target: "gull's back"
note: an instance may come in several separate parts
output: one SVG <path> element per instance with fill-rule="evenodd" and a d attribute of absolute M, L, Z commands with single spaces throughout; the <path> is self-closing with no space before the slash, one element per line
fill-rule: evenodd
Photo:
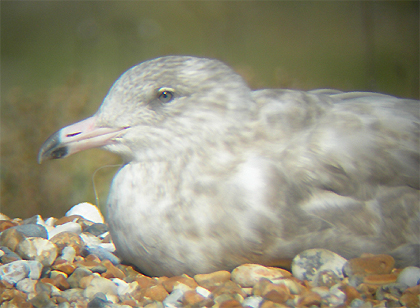
<path fill-rule="evenodd" d="M 278 217 L 283 227 L 282 238 L 272 255 L 286 254 L 289 248 L 292 255 L 302 249 L 313 247 L 325 247 L 337 252 L 348 258 L 358 256 L 365 252 L 394 254 L 398 265 L 419 264 L 420 224 L 420 197 L 419 190 L 420 168 L 420 119 L 420 101 L 397 98 L 380 94 L 359 92 L 345 93 L 337 91 L 321 90 L 305 92 L 286 90 L 260 90 L 253 93 L 255 99 L 260 105 L 259 131 L 267 142 L 264 150 L 274 163 L 278 174 L 277 193 Z"/>

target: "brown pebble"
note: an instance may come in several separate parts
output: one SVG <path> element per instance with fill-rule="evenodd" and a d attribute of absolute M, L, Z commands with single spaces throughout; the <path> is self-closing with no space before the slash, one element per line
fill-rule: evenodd
<path fill-rule="evenodd" d="M 243 306 L 236 300 L 232 299 L 233 300 L 229 300 L 222 302 L 219 306 L 219 308 L 239 308 Z"/>
<path fill-rule="evenodd" d="M 69 263 L 65 260 L 58 260 L 58 259 L 52 264 L 51 269 L 54 270 L 60 271 L 68 275 L 70 275 L 73 273 L 77 266 L 74 264 Z"/>
<path fill-rule="evenodd" d="M 94 277 L 93 275 L 89 275 L 89 276 L 82 277 L 79 282 L 79 287 L 83 289 L 86 289 L 90 284 Z"/>
<path fill-rule="evenodd" d="M 381 275 L 369 275 L 365 277 L 364 278 L 364 283 L 379 285 L 382 285 L 391 283 L 396 282 L 397 278 L 397 275 L 393 274 L 385 274 Z"/>
<path fill-rule="evenodd" d="M 63 275 L 57 275 L 52 279 L 53 281 L 54 286 L 55 286 L 62 291 L 70 288 L 70 286 L 66 279 Z"/>
<path fill-rule="evenodd" d="M 0 220 L 0 232 L 2 232 L 7 229 L 14 226 L 17 226 L 18 224 L 9 220 Z"/>
<path fill-rule="evenodd" d="M 4 307 L 10 307 L 27 308 L 32 308 L 34 307 L 31 303 L 27 301 L 27 297 L 25 294 L 21 293 L 21 294 L 15 297 L 11 300 L 8 303 L 8 305 L 4 305 Z M 3 303 L 2 306 L 3 308 Z"/>
<path fill-rule="evenodd" d="M 346 302 L 345 302 L 348 306 L 354 299 L 358 298 L 362 298 L 361 297 L 359 293 L 355 287 L 348 285 L 343 285 L 339 288 L 346 294 Z"/>
<path fill-rule="evenodd" d="M 373 299 L 379 286 L 379 285 L 370 284 L 362 283 L 356 289 L 363 295 L 368 299 Z"/>
<path fill-rule="evenodd" d="M 168 293 L 165 289 L 161 284 L 147 288 L 144 294 L 144 297 L 147 297 L 153 300 L 162 302 L 168 295 Z"/>
<path fill-rule="evenodd" d="M 225 294 L 238 294 L 243 297 L 247 296 L 246 295 L 243 291 L 240 286 L 232 281 L 228 280 L 230 281 L 228 281 L 217 287 L 212 291 L 212 295 L 214 299 L 215 298 L 220 295 Z"/>
<path fill-rule="evenodd" d="M 374 274 L 378 275 L 385 274 L 390 274 L 394 267 L 395 261 L 392 256 L 381 254 L 383 255 L 376 255 L 368 257 L 356 258 L 349 260 L 349 266 L 353 275 L 370 275 Z"/>
<path fill-rule="evenodd" d="M 194 280 L 201 286 L 205 288 L 209 288 L 213 287 L 218 286 L 229 280 L 230 280 L 231 276 L 230 272 L 224 270 L 222 271 L 218 271 L 208 274 L 198 274 L 194 276 Z"/>
<path fill-rule="evenodd" d="M 414 294 L 406 293 L 404 294 L 403 294 L 399 300 L 403 305 L 409 308 L 415 308 L 420 306 L 419 296 Z"/>
<path fill-rule="evenodd" d="M 292 276 L 291 273 L 283 269 L 271 267 L 267 267 L 257 264 L 244 264 L 237 267 L 233 270 L 231 275 L 231 279 L 238 284 L 243 287 L 252 287 L 262 278 L 266 278 L 272 281 L 278 279 L 290 277 Z"/>
<path fill-rule="evenodd" d="M 15 229 L 10 229 L 10 228 L 1 233 L 0 240 L 0 246 L 5 246 L 10 249 L 10 250 L 15 251 L 19 243 L 26 239 L 26 237 Z"/>
<path fill-rule="evenodd" d="M 80 237 L 80 236 L 72 232 L 69 232 L 65 231 L 67 232 L 62 232 L 54 236 L 49 240 L 53 243 L 59 248 L 60 252 L 61 254 L 61 252 L 65 247 L 70 246 L 74 248 L 76 252 L 76 255 L 79 256 L 84 246 L 84 243 Z"/>
<path fill-rule="evenodd" d="M 276 303 L 268 300 L 264 300 L 264 302 L 258 307 L 261 308 L 288 308 L 290 307 L 283 304 Z"/>
<path fill-rule="evenodd" d="M 253 294 L 257 296 L 261 296 L 264 298 L 273 302 L 279 303 L 283 303 L 287 301 L 291 296 L 289 289 L 284 285 L 282 283 L 281 285 L 272 283 L 268 280 L 266 279 L 261 279 L 255 286 L 254 285 Z"/>
<path fill-rule="evenodd" d="M 196 281 L 190 277 L 186 275 L 184 276 L 177 276 L 171 277 L 166 280 L 162 283 L 165 288 L 167 292 L 171 293 L 173 290 L 174 286 L 175 286 L 180 283 L 186 285 L 192 289 L 195 289 L 198 285 Z"/>
<path fill-rule="evenodd" d="M 314 292 L 309 292 L 307 293 L 302 295 L 300 299 L 299 300 L 299 306 L 304 307 L 309 307 L 313 305 L 316 306 L 320 306 L 321 302 L 322 299 L 320 295 Z"/>
<path fill-rule="evenodd" d="M 121 270 L 115 266 L 108 260 L 106 260 L 102 261 L 102 263 L 106 268 L 107 269 L 106 272 L 102 273 L 101 276 L 108 279 L 113 278 L 125 279 L 125 275 L 122 270 Z"/>
<path fill-rule="evenodd" d="M 197 304 L 201 302 L 206 299 L 201 295 L 197 293 L 197 292 L 193 290 L 189 290 L 184 293 L 183 302 L 186 305 L 193 305 Z"/>

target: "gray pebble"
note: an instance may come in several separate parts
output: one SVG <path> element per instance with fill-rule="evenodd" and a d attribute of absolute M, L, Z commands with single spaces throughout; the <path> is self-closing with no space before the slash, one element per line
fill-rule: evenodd
<path fill-rule="evenodd" d="M 4 255 L 1 256 L 0 261 L 0 262 L 4 264 L 9 263 L 15 261 L 22 260 L 22 259 L 19 255 L 12 251 L 7 247 L 1 245 L 0 250 L 4 252 Z"/>
<path fill-rule="evenodd" d="M 292 270 L 293 276 L 301 280 L 313 281 L 318 272 L 326 270 L 332 271 L 339 279 L 343 279 L 342 269 L 344 265 L 347 261 L 346 259 L 331 251 L 324 249 L 310 249 L 306 250 L 299 254 L 293 259 L 291 268 Z"/>
<path fill-rule="evenodd" d="M 81 279 L 81 278 L 92 275 L 92 272 L 85 268 L 79 267 L 74 270 L 74 271 L 69 277 L 67 280 L 71 287 L 74 288 L 79 288 L 79 283 Z"/>
<path fill-rule="evenodd" d="M 108 231 L 108 228 L 106 224 L 100 223 L 95 223 L 93 224 L 85 229 L 84 228 L 84 232 L 88 232 L 96 236 L 98 236 Z"/>
<path fill-rule="evenodd" d="M 38 224 L 30 223 L 32 224 L 24 224 L 12 227 L 24 235 L 28 237 L 40 237 L 46 239 L 48 239 L 48 234 L 46 228 Z"/>
<path fill-rule="evenodd" d="M 121 263 L 121 260 L 116 256 L 112 253 L 105 249 L 99 246 L 86 246 L 85 249 L 85 254 L 92 254 L 97 256 L 101 261 L 105 260 L 109 260 L 113 265 L 117 265 Z"/>
<path fill-rule="evenodd" d="M 419 267 L 409 266 L 410 267 L 406 267 L 403 271 L 402 270 L 398 276 L 397 281 L 399 283 L 407 285 L 409 287 L 413 287 L 419 284 L 420 284 L 420 269 Z"/>

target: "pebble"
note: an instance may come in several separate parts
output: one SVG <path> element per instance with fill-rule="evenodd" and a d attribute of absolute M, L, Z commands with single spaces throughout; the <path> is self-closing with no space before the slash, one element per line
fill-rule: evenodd
<path fill-rule="evenodd" d="M 397 282 L 400 283 L 404 284 L 410 287 L 413 287 L 420 284 L 420 269 L 419 267 L 409 266 L 400 272 L 397 278 Z"/>
<path fill-rule="evenodd" d="M 75 205 L 64 215 L 67 216 L 78 215 L 86 219 L 95 223 L 104 223 L 104 219 L 101 213 L 98 208 L 94 205 L 90 203 L 86 202 Z"/>
<path fill-rule="evenodd" d="M 420 268 L 413 266 L 395 270 L 393 257 L 386 255 L 368 255 L 348 260 L 330 251 L 322 249 L 311 249 L 298 254 L 292 262 L 291 272 L 283 269 L 255 264 L 246 264 L 239 266 L 231 271 L 219 271 L 190 277 L 186 275 L 171 277 L 147 277 L 129 266 L 121 264 L 121 260 L 114 254 L 115 248 L 109 236 L 107 227 L 98 209 L 90 204 L 78 204 L 65 217 L 57 219 L 53 217 L 43 220 L 39 214 L 25 220 L 8 218 L 0 213 L 0 282 L 0 308 L 96 308 L 132 308 L 136 307 L 159 308 L 198 307 L 232 308 L 237 307 L 262 308 L 304 308 L 349 307 L 354 308 L 419 307 L 420 287 Z"/>
<path fill-rule="evenodd" d="M 303 280 L 313 281 L 317 274 L 325 270 L 328 270 L 336 275 L 340 279 L 344 278 L 342 271 L 343 267 L 347 260 L 335 253 L 325 249 L 310 249 L 306 250 L 299 254 L 293 259 L 291 269 L 294 277 Z"/>
<path fill-rule="evenodd" d="M 16 252 L 24 259 L 29 260 L 35 260 L 40 262 L 44 266 L 49 266 L 53 263 L 56 258 L 58 254 L 58 249 L 56 245 L 48 240 L 43 238 L 37 237 L 31 237 L 22 241 L 18 244 L 16 248 Z"/>
<path fill-rule="evenodd" d="M 279 268 L 269 267 L 265 267 L 261 265 L 255 264 L 244 264 L 239 266 L 232 271 L 232 281 L 237 283 L 243 287 L 253 287 L 261 278 L 265 278 L 270 280 L 274 282 L 275 281 L 281 279 L 285 277 L 290 277 L 291 273 L 285 270 Z"/>
<path fill-rule="evenodd" d="M 350 276 L 357 275 L 364 276 L 377 274 L 378 275 L 386 274 L 390 274 L 394 266 L 395 262 L 393 257 L 388 255 L 375 255 L 373 256 L 369 256 L 365 257 L 357 258 L 350 260 L 344 265 L 343 269 L 345 276 Z"/>

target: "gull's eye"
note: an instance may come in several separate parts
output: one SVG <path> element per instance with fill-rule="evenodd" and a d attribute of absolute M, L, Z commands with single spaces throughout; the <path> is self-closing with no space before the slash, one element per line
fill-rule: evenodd
<path fill-rule="evenodd" d="M 158 99 L 163 103 L 167 103 L 171 101 L 173 99 L 174 95 L 174 90 L 170 88 L 160 88 L 158 92 Z"/>

